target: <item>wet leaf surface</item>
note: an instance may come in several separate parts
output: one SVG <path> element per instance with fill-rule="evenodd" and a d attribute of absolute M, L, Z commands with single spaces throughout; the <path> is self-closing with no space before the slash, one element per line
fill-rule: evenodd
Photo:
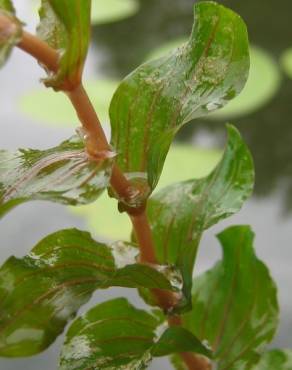
<path fill-rule="evenodd" d="M 249 58 L 247 34 L 245 25 L 238 15 L 218 4 L 211 2 L 203 2 L 195 5 L 195 25 L 191 36 L 188 42 L 163 58 L 145 63 L 123 80 L 113 97 L 110 108 L 110 114 L 112 130 L 112 144 L 120 155 L 117 160 L 119 165 L 130 177 L 139 178 L 148 184 L 151 192 L 157 185 L 170 144 L 179 128 L 189 121 L 202 116 L 223 106 L 238 94 L 246 82 L 249 66 Z"/>
<path fill-rule="evenodd" d="M 252 159 L 248 149 L 237 130 L 233 126 L 228 126 L 228 142 L 223 157 L 217 166 L 207 177 L 197 180 L 190 180 L 172 185 L 163 189 L 151 198 L 148 207 L 148 213 L 154 236 L 157 258 L 160 263 L 173 264 L 179 268 L 184 278 L 184 294 L 190 300 L 193 267 L 202 233 L 211 226 L 240 210 L 243 204 L 252 192 L 254 180 L 254 171 Z"/>
<path fill-rule="evenodd" d="M 57 147 L 46 150 L 20 149 L 16 152 L 12 152 L 4 150 L 0 150 L 0 218 L 17 205 L 30 200 L 48 200 L 68 205 L 87 204 L 94 201 L 108 185 L 111 173 L 112 161 L 111 159 L 102 160 L 98 162 L 90 160 L 85 151 L 83 141 L 75 136 L 70 139 L 62 143 Z"/>
<path fill-rule="evenodd" d="M 193 297 L 193 309 L 183 317 L 184 326 L 190 330 L 201 340 L 207 341 L 213 350 L 217 363 L 218 370 L 253 369 L 252 365 L 258 362 L 258 356 L 256 352 L 264 349 L 274 336 L 278 323 L 278 308 L 276 287 L 266 266 L 256 257 L 253 246 L 254 235 L 249 226 L 234 226 L 223 231 L 218 237 L 223 249 L 223 256 L 222 261 L 218 262 L 215 267 L 194 280 Z M 279 368 L 269 366 L 264 369 Z"/>
<path fill-rule="evenodd" d="M 74 229 L 57 232 L 46 237 L 26 256 L 22 258 L 10 257 L 0 269 L 0 357 L 22 357 L 36 354 L 47 348 L 63 331 L 66 324 L 73 319 L 79 308 L 89 300 L 93 292 L 97 289 L 104 289 L 112 286 L 156 288 L 170 290 L 176 289 L 168 279 L 170 277 L 167 270 L 160 272 L 152 266 L 138 264 L 136 258 L 138 254 L 138 249 L 132 245 L 120 243 L 113 245 L 108 245 L 93 240 L 89 233 Z"/>

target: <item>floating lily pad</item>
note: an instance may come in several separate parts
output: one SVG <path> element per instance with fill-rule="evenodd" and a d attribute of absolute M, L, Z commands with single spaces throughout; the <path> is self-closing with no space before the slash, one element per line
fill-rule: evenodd
<path fill-rule="evenodd" d="M 189 145 L 173 145 L 168 155 L 160 181 L 155 191 L 156 191 L 172 183 L 198 177 L 202 177 L 208 174 L 220 159 L 221 152 L 218 150 L 211 150 L 195 148 Z M 85 217 L 90 231 L 97 235 L 105 237 L 109 239 L 120 239 L 124 240 L 128 239 L 131 231 L 131 225 L 128 216 L 117 212 L 117 201 L 108 197 L 105 192 L 97 202 L 88 206 L 76 207 L 70 207 L 70 210 L 76 214 Z"/>
<path fill-rule="evenodd" d="M 280 60 L 281 64 L 282 67 L 285 72 L 288 76 L 288 77 L 292 78 L 292 48 L 290 48 L 283 52 Z"/>
<path fill-rule="evenodd" d="M 271 100 L 276 94 L 280 86 L 281 80 L 280 72 L 276 62 L 273 59 L 269 53 L 258 47 L 253 46 L 251 49 L 251 65 L 249 78 L 245 87 L 239 96 L 232 100 L 227 106 L 208 116 L 211 119 L 231 119 L 250 114 L 258 110 L 271 101 Z"/>
<path fill-rule="evenodd" d="M 102 24 L 106 23 L 115 22 L 131 16 L 135 14 L 139 9 L 139 5 L 138 1 L 134 0 L 92 0 L 92 24 L 96 25 L 98 24 Z"/>
<path fill-rule="evenodd" d="M 22 112 L 27 116 L 40 123 L 53 126 L 70 127 L 76 127 L 78 120 L 75 112 L 68 98 L 63 93 L 57 93 L 50 89 L 40 88 L 39 89 L 26 94 L 21 97 L 19 106 Z M 110 80 L 103 80 L 99 81 L 89 81 L 84 84 L 88 93 L 97 112 L 102 123 L 109 123 L 108 109 L 111 98 L 117 86 L 117 82 Z"/>

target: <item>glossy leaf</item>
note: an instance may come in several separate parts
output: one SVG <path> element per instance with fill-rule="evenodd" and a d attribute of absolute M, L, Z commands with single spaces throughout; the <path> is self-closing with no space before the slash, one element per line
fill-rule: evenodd
<path fill-rule="evenodd" d="M 82 317 L 78 318 L 71 326 L 67 334 L 66 340 L 62 352 L 59 370 L 109 369 L 145 369 L 151 358 L 150 352 L 155 338 L 155 331 L 159 321 L 153 316 L 143 310 L 139 310 L 134 307 L 124 298 L 120 298 L 98 305 L 92 309 Z"/>
<path fill-rule="evenodd" d="M 52 47 L 60 52 L 59 68 L 57 73 L 52 74 L 50 73 L 45 81 L 46 85 L 57 89 L 62 89 L 69 90 L 77 86 L 81 80 L 84 62 L 87 54 L 90 37 L 90 20 L 91 0 L 42 0 L 40 12 L 40 23 L 38 27 L 38 35 Z"/>
<path fill-rule="evenodd" d="M 7 22 L 7 26 L 3 29 L 4 30 L 0 29 L 0 68 L 3 66 L 9 56 L 12 49 L 20 40 L 21 38 L 22 31 L 20 22 L 16 19 L 15 14 L 14 8 L 10 0 L 0 0 L 0 22 Z"/>
<path fill-rule="evenodd" d="M 235 226 L 227 229 L 218 236 L 223 248 L 223 259 L 215 267 L 194 280 L 193 299 L 193 310 L 183 317 L 184 326 L 190 330 L 201 340 L 206 340 L 214 351 L 215 357 L 218 361 L 217 370 L 250 369 L 252 364 L 259 360 L 255 352 L 263 349 L 273 338 L 278 322 L 278 308 L 276 288 L 267 268 L 255 255 L 253 247 L 254 235 L 249 226 Z"/>
<path fill-rule="evenodd" d="M 170 327 L 164 332 L 159 340 L 155 345 L 152 350 L 152 354 L 155 356 L 165 356 L 173 353 L 180 352 L 193 352 L 201 354 L 207 357 L 212 357 L 212 352 L 207 348 L 190 332 L 184 328 L 177 326 L 173 326 L 175 327 Z"/>
<path fill-rule="evenodd" d="M 190 180 L 172 185 L 160 191 L 150 199 L 148 213 L 154 236 L 157 257 L 160 263 L 174 264 L 181 270 L 184 280 L 184 294 L 190 300 L 193 268 L 199 242 L 203 231 L 225 218 L 239 211 L 245 201 L 252 192 L 254 179 L 254 170 L 251 156 L 247 147 L 234 127 L 228 125 L 228 142 L 223 157 L 217 166 L 207 177 L 197 180 Z"/>
<path fill-rule="evenodd" d="M 136 259 L 138 248 L 121 243 L 110 246 L 93 240 L 89 233 L 73 229 L 60 231 L 45 238 L 32 250 L 30 254 L 20 259 L 13 257 L 7 260 L 0 270 L 0 356 L 10 357 L 29 356 L 40 352 L 49 346 L 63 330 L 68 321 L 72 319 L 81 305 L 87 302 L 95 290 L 112 286 L 157 288 L 171 290 L 175 289 L 166 276 L 154 268 L 146 265 L 137 264 Z"/>
<path fill-rule="evenodd" d="M 90 369 L 95 370 L 108 369 L 106 370 L 114 369 L 121 370 L 146 369 L 153 356 L 162 356 L 179 351 L 196 351 L 210 356 L 210 351 L 204 346 L 189 332 L 185 329 L 181 328 L 170 328 L 165 331 L 159 339 L 157 339 L 156 329 L 161 325 L 161 319 L 143 310 L 138 309 L 133 306 L 124 298 L 118 298 L 98 305 L 76 320 L 69 329 L 61 355 L 60 365 L 59 370 L 79 370 Z"/>
<path fill-rule="evenodd" d="M 30 200 L 48 200 L 65 204 L 73 205 L 80 204 L 87 204 L 94 201 L 108 185 L 111 172 L 112 159 L 101 160 L 100 162 L 90 160 L 84 149 L 84 144 L 78 137 L 74 137 L 54 148 L 46 150 L 21 149 L 15 152 L 0 150 L 0 217 L 4 215 L 10 210 L 17 205 Z"/>
<path fill-rule="evenodd" d="M 151 192 L 157 183 L 168 151 L 175 134 L 182 125 L 195 118 L 203 116 L 211 111 L 223 106 L 240 92 L 246 82 L 249 66 L 248 39 L 245 25 L 238 15 L 216 3 L 206 1 L 195 4 L 195 25 L 189 41 L 182 46 L 163 58 L 144 64 L 131 74 L 121 83 L 112 100 L 110 108 L 110 115 L 112 130 L 112 144 L 119 154 L 118 164 L 129 177 L 148 183 Z"/>

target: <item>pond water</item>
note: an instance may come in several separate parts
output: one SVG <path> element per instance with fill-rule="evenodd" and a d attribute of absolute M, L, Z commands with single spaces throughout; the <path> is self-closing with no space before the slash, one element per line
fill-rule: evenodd
<path fill-rule="evenodd" d="M 226 226 L 232 224 L 251 224 L 256 234 L 256 253 L 265 261 L 278 285 L 281 310 L 281 320 L 278 333 L 272 346 L 292 348 L 292 301 L 291 297 L 292 275 L 291 263 L 292 257 L 292 81 L 281 68 L 280 59 L 283 52 L 292 45 L 291 22 L 292 18 L 292 0 L 282 0 L 280 6 L 276 6 L 273 0 L 266 0 L 264 4 L 250 0 L 237 2 L 226 0 L 220 2 L 238 11 L 247 22 L 251 42 L 268 53 L 277 70 L 279 82 L 267 102 L 251 112 L 232 118 L 232 122 L 238 127 L 249 146 L 254 157 L 256 169 L 256 185 L 254 195 L 239 214 L 209 230 L 203 238 L 196 271 L 201 272 L 210 266 L 221 255 L 215 235 Z M 190 31 L 193 17 L 192 12 L 193 0 L 140 0 L 140 11 L 126 20 L 95 26 L 93 32 L 93 42 L 86 70 L 86 78 L 121 78 L 142 62 L 153 49 L 164 43 L 180 37 L 185 37 Z M 33 147 L 48 147 L 56 144 L 72 134 L 72 128 L 37 124 L 36 120 L 23 115 L 20 111 L 18 101 L 26 91 L 38 88 L 42 71 L 32 59 L 16 49 L 9 63 L 0 73 L 0 121 L 1 127 L 0 148 Z M 1 245 L 0 256 L 3 261 L 11 255 L 22 256 L 39 240 L 47 234 L 62 228 L 75 227 L 86 229 L 86 220 L 63 207 L 49 203 L 35 202 L 21 206 L 4 218 L 0 225 Z M 177 141 L 207 148 L 213 147 L 222 148 L 224 141 L 226 118 L 199 120 L 183 129 L 177 137 Z M 61 337 L 48 351 L 34 358 L 22 360 L 0 360 L 0 370 L 50 370 L 56 367 L 57 358 L 62 339 Z M 113 289 L 108 292 L 102 291 L 93 297 L 91 304 L 105 300 L 109 297 L 127 295 L 135 304 L 143 305 L 133 291 Z M 28 1 L 15 1 L 20 13 L 32 28 L 31 7 Z M 154 362 L 152 369 L 160 367 L 171 369 L 166 359 Z M 260 93 L 262 86 L 255 86 Z M 80 312 L 86 311 L 86 306 Z"/>

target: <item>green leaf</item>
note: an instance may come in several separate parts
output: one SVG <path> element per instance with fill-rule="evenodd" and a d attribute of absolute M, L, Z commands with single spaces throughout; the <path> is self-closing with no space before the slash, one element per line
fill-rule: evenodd
<path fill-rule="evenodd" d="M 11 1 L 9 0 L 0 0 L 0 23 L 4 26 L 0 28 L 0 69 L 4 65 L 10 54 L 13 47 L 18 44 L 21 39 L 22 31 L 21 23 L 17 19 L 15 16 L 15 11 Z"/>
<path fill-rule="evenodd" d="M 107 0 L 106 2 L 103 0 L 92 0 L 92 14 L 91 21 L 93 25 L 102 24 L 119 21 L 134 15 L 139 9 L 139 2 L 136 0 Z"/>
<path fill-rule="evenodd" d="M 111 173 L 112 159 L 106 159 L 99 162 L 90 160 L 84 149 L 84 143 L 76 136 L 54 148 L 46 150 L 21 149 L 15 152 L 11 152 L 4 150 L 0 150 L 0 217 L 4 215 L 10 210 L 17 205 L 30 200 L 48 200 L 70 205 L 83 204 L 87 204 L 93 202 L 108 185 Z"/>
<path fill-rule="evenodd" d="M 262 355 L 258 364 L 254 366 L 251 370 L 266 370 L 270 369 L 277 370 L 291 370 L 292 368 L 292 351 L 290 350 L 273 350 L 268 352 L 267 352 Z M 238 370 L 237 367 L 236 370 Z"/>
<path fill-rule="evenodd" d="M 86 57 L 88 49 L 90 37 L 90 22 L 91 0 L 42 0 L 40 11 L 40 23 L 38 27 L 38 35 L 52 47 L 60 52 L 60 57 L 58 72 L 53 74 L 49 73 L 48 77 L 45 81 L 46 85 L 52 87 L 57 90 L 59 89 L 70 90 L 77 86 L 80 82 L 82 77 L 83 67 Z"/>
<path fill-rule="evenodd" d="M 227 229 L 218 236 L 223 248 L 223 259 L 215 265 L 215 267 L 194 280 L 193 299 L 193 310 L 183 317 L 184 326 L 200 339 L 208 342 L 213 350 L 218 362 L 217 369 L 221 370 L 250 369 L 252 364 L 259 360 L 256 351 L 262 350 L 273 338 L 278 322 L 278 308 L 276 288 L 267 268 L 255 255 L 253 247 L 254 235 L 249 226 L 235 226 Z M 271 369 L 279 369 L 276 367 L 265 367 Z M 236 366 L 240 360 L 240 368 Z"/>
<path fill-rule="evenodd" d="M 159 340 L 154 346 L 152 350 L 153 356 L 165 356 L 173 353 L 180 352 L 193 352 L 198 353 L 210 358 L 212 357 L 212 352 L 207 348 L 190 332 L 184 328 L 178 326 L 174 326 L 168 328 L 162 335 Z"/>
<path fill-rule="evenodd" d="M 119 298 L 96 306 L 83 316 L 77 319 L 71 326 L 67 334 L 65 343 L 62 351 L 59 370 L 79 370 L 90 369 L 94 370 L 105 369 L 109 370 L 112 369 L 118 370 L 127 369 L 146 369 L 151 359 L 150 351 L 154 343 L 156 326 L 160 323 L 156 318 L 143 310 L 139 310 L 134 307 L 124 298 Z"/>
<path fill-rule="evenodd" d="M 189 302 L 192 283 L 192 275 L 199 242 L 203 231 L 225 218 L 239 211 L 245 201 L 252 192 L 254 180 L 254 170 L 251 156 L 247 147 L 234 127 L 228 125 L 228 142 L 223 157 L 217 166 L 207 177 L 197 180 L 190 180 L 172 185 L 160 191 L 149 200 L 148 215 L 152 227 L 158 261 L 163 264 L 175 264 L 180 270 L 184 279 L 184 294 Z"/>
<path fill-rule="evenodd" d="M 153 190 L 157 183 L 170 145 L 178 129 L 192 119 L 203 116 L 210 112 L 223 106 L 240 92 L 246 82 L 249 66 L 248 38 L 245 25 L 238 15 L 218 4 L 206 1 L 195 5 L 195 25 L 189 41 L 182 46 L 163 58 L 143 64 L 121 83 L 112 100 L 110 108 L 110 114 L 112 130 L 112 144 L 119 154 L 117 160 L 118 164 L 129 177 L 143 181 L 150 187 L 149 191 Z"/>
<path fill-rule="evenodd" d="M 189 332 L 185 329 L 172 327 L 167 329 L 156 342 L 156 330 L 161 324 L 161 320 L 148 312 L 135 308 L 125 298 L 118 298 L 98 305 L 76 320 L 69 328 L 61 355 L 60 365 L 59 370 L 82 370 L 87 369 L 98 370 L 102 369 L 139 370 L 146 369 L 153 356 L 162 356 L 181 351 L 192 351 L 207 355 L 211 355 L 210 351 L 204 346 Z"/>
<path fill-rule="evenodd" d="M 73 229 L 60 231 L 46 237 L 32 250 L 30 254 L 20 259 L 13 257 L 9 258 L 0 270 L 0 356 L 9 357 L 19 357 L 32 355 L 40 352 L 49 346 L 63 330 L 68 321 L 72 319 L 80 307 L 89 300 L 93 292 L 97 289 L 103 289 L 113 286 L 154 288 L 168 290 L 175 290 L 168 278 L 170 273 L 165 270 L 165 275 L 153 267 L 136 263 L 138 249 L 132 245 L 120 243 L 113 245 L 108 245 L 93 240 L 89 233 Z"/>

